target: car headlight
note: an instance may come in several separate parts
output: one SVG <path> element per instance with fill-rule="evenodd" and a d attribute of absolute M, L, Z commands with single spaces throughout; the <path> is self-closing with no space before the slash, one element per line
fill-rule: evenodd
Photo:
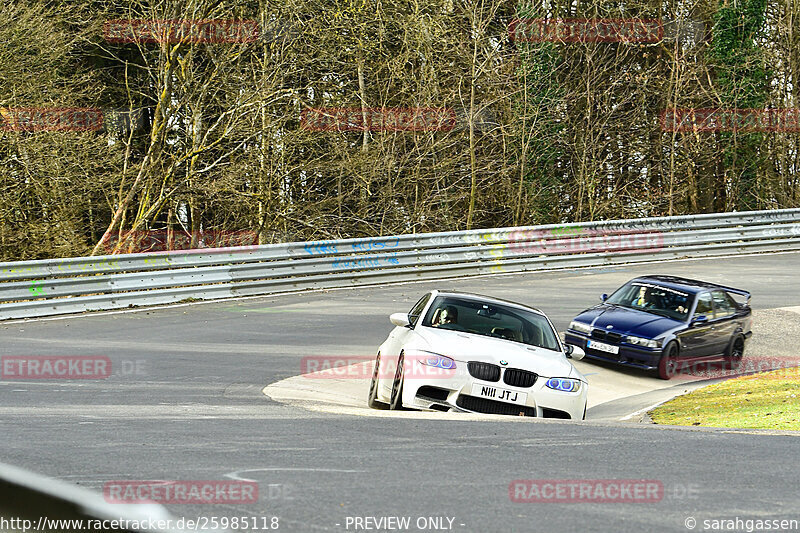
<path fill-rule="evenodd" d="M 569 329 L 583 333 L 587 334 L 591 332 L 592 328 L 590 325 L 576 321 L 572 321 L 569 326 Z"/>
<path fill-rule="evenodd" d="M 625 336 L 624 341 L 630 344 L 652 348 L 656 348 L 660 346 L 660 341 L 654 339 L 650 339 L 633 336 Z"/>
<path fill-rule="evenodd" d="M 419 358 L 420 363 L 428 366 L 440 368 L 449 370 L 456 368 L 456 364 L 454 360 L 448 357 L 437 355 L 427 355 L 429 356 Z"/>
<path fill-rule="evenodd" d="M 546 382 L 546 386 L 551 389 L 560 391 L 565 392 L 575 392 L 579 390 L 581 384 L 580 380 L 565 378 L 551 378 Z"/>

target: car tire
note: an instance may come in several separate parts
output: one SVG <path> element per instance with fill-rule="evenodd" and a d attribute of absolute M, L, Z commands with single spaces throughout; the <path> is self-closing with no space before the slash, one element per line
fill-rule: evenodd
<path fill-rule="evenodd" d="M 401 352 L 398 359 L 397 366 L 392 386 L 391 399 L 389 406 L 391 410 L 403 410 L 402 398 L 404 381 L 404 353 Z"/>
<path fill-rule="evenodd" d="M 724 355 L 725 363 L 725 368 L 733 370 L 738 369 L 741 363 L 743 357 L 745 344 L 744 339 L 741 335 L 737 335 L 730 343 Z"/>
<path fill-rule="evenodd" d="M 377 399 L 378 385 L 378 376 L 380 361 L 380 353 L 378 353 L 375 363 L 375 368 L 371 380 L 368 398 L 368 405 L 370 408 L 383 410 L 388 409 L 389 405 Z"/>
<path fill-rule="evenodd" d="M 582 418 L 582 420 L 586 420 L 586 415 L 588 404 L 588 399 L 587 402 L 585 404 L 584 410 Z"/>
<path fill-rule="evenodd" d="M 677 372 L 677 366 L 678 346 L 674 341 L 667 344 L 663 351 L 663 353 L 658 366 L 658 376 L 660 379 L 667 380 L 671 379 Z"/>

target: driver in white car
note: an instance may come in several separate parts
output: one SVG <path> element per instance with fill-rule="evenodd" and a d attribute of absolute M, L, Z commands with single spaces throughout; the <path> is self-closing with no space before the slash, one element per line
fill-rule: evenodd
<path fill-rule="evenodd" d="M 437 313 L 438 315 L 432 326 L 437 327 L 446 324 L 456 324 L 458 320 L 458 313 L 457 309 L 453 306 L 446 306 Z"/>

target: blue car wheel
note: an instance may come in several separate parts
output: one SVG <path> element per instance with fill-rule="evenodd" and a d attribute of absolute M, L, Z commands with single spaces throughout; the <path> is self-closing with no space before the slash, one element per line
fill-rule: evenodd
<path fill-rule="evenodd" d="M 725 366 L 730 369 L 734 370 L 739 367 L 743 357 L 744 347 L 744 341 L 743 337 L 739 335 L 734 338 L 726 351 L 725 358 Z"/>
<path fill-rule="evenodd" d="M 664 348 L 662 356 L 659 362 L 658 370 L 658 374 L 661 379 L 668 380 L 677 373 L 677 362 L 678 348 L 676 342 L 671 342 Z"/>

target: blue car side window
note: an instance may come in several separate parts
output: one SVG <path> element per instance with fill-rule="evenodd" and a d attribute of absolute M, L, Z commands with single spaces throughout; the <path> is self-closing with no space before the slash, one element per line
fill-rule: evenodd
<path fill-rule="evenodd" d="M 734 314 L 735 310 L 733 306 L 731 305 L 725 292 L 721 291 L 713 291 L 712 295 L 715 313 L 718 318 Z"/>
<path fill-rule="evenodd" d="M 694 315 L 695 318 L 702 316 L 706 316 L 710 320 L 714 318 L 714 311 L 713 311 L 711 295 L 707 293 L 701 293 L 698 297 L 697 306 Z"/>

